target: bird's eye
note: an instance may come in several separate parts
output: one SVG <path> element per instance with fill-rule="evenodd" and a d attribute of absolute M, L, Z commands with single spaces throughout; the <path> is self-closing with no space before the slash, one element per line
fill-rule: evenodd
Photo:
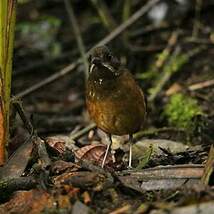
<path fill-rule="evenodd" d="M 109 62 L 112 58 L 112 55 L 111 54 L 107 54 L 106 57 L 106 58 Z"/>

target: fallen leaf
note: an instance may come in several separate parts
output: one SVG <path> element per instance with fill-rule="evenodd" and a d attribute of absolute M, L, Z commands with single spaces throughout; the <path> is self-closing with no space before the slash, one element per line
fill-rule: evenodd
<path fill-rule="evenodd" d="M 170 150 L 171 153 L 175 153 L 187 151 L 186 150 L 190 147 L 180 142 L 173 141 L 164 139 L 144 139 L 146 140 L 137 141 L 133 147 L 133 157 L 138 158 L 139 158 L 142 156 L 142 152 L 147 151 L 151 149 L 150 147 L 152 146 L 153 151 L 152 153 L 156 155 L 158 155 L 162 153 L 162 152 L 159 147 L 163 148 L 164 149 Z"/>
<path fill-rule="evenodd" d="M 0 179 L 20 177 L 24 171 L 26 167 L 31 156 L 31 155 L 33 148 L 33 141 L 37 140 L 35 139 L 37 138 L 30 138 L 18 148 L 10 158 L 6 164 L 1 168 L 0 169 Z"/>
<path fill-rule="evenodd" d="M 147 152 L 144 152 L 144 156 L 141 156 L 141 158 L 139 158 L 139 162 L 137 167 L 135 168 L 137 169 L 141 169 L 146 166 L 146 165 L 149 161 L 151 157 L 153 150 L 152 146 L 150 146 L 147 150 Z"/>
<path fill-rule="evenodd" d="M 81 160 L 82 159 L 94 162 L 100 164 L 101 164 L 105 154 L 106 150 L 106 146 L 102 144 L 97 144 L 99 145 L 88 145 L 81 148 L 75 152 L 75 156 L 79 159 Z M 108 153 L 105 164 L 107 165 L 108 164 L 112 162 L 112 156 L 109 151 L 109 155 Z"/>
<path fill-rule="evenodd" d="M 55 153 L 60 154 L 64 153 L 66 149 L 65 144 L 66 146 L 65 141 L 62 137 L 55 136 L 57 137 L 47 137 L 45 140 L 45 141 L 48 145 Z"/>
<path fill-rule="evenodd" d="M 200 180 L 203 174 L 204 169 L 203 165 L 192 165 L 188 164 L 190 165 L 182 165 L 164 166 L 156 167 L 142 170 L 138 171 L 129 171 L 119 172 L 118 174 L 118 178 L 124 185 L 128 187 L 136 190 L 140 192 L 146 191 L 157 190 L 168 189 L 172 189 L 180 187 L 184 185 L 184 184 L 187 186 L 191 186 L 195 184 L 199 185 L 203 185 L 202 184 Z"/>
<path fill-rule="evenodd" d="M 78 171 L 80 172 L 72 172 L 64 173 L 60 175 L 53 178 L 53 183 L 58 186 L 63 185 L 71 185 L 85 190 L 88 189 L 93 189 L 94 191 L 98 191 L 102 190 L 104 185 L 105 185 L 106 179 L 104 175 L 94 172 L 82 171 Z"/>

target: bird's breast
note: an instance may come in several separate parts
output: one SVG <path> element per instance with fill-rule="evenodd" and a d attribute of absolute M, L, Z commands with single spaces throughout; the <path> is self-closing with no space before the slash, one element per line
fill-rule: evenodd
<path fill-rule="evenodd" d="M 120 135 L 130 134 L 134 133 L 140 129 L 143 123 L 145 115 L 145 104 L 143 94 L 141 90 L 133 78 L 131 74 L 124 73 L 121 77 L 119 77 L 115 80 L 110 81 L 94 82 L 88 82 L 86 97 L 86 101 L 88 110 L 91 117 L 95 122 L 97 126 L 106 132 L 111 134 Z"/>

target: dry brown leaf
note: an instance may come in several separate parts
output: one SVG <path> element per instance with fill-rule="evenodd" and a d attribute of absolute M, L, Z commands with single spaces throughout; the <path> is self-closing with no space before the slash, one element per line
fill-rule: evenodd
<path fill-rule="evenodd" d="M 166 96 L 170 96 L 182 90 L 182 86 L 180 84 L 176 83 L 172 84 L 174 85 L 171 85 L 169 89 L 167 89 L 166 93 L 165 91 Z"/>
<path fill-rule="evenodd" d="M 28 140 L 28 141 L 20 146 L 10 158 L 6 164 L 0 170 L 0 179 L 6 178 L 11 177 L 9 178 L 17 177 L 21 176 L 24 171 L 31 156 L 31 155 L 33 148 L 33 143 L 31 139 Z M 34 139 L 35 142 L 38 139 Z"/>
<path fill-rule="evenodd" d="M 105 154 L 106 150 L 106 146 L 102 144 L 97 144 L 99 145 L 88 145 L 81 148 L 75 152 L 75 156 L 79 159 L 81 160 L 82 159 L 87 160 L 101 164 Z M 106 159 L 106 162 L 104 163 L 108 164 L 112 162 L 112 155 L 109 153 Z"/>
<path fill-rule="evenodd" d="M 162 166 L 142 170 L 138 171 L 132 171 L 134 172 L 129 171 L 124 173 L 125 172 L 120 172 L 118 173 L 119 177 L 118 177 L 121 182 L 126 186 L 130 188 L 134 189 L 140 192 L 147 191 L 167 189 L 174 189 L 180 187 L 184 186 L 182 185 L 188 186 L 192 186 L 196 184 L 196 185 L 201 186 L 202 184 L 200 180 L 202 176 L 204 170 L 204 166 L 195 164 L 196 165 L 190 165 L 184 165 Z"/>
<path fill-rule="evenodd" d="M 103 186 L 106 180 L 105 176 L 101 174 L 93 172 L 84 171 L 80 171 L 78 172 L 74 172 L 64 173 L 58 176 L 53 179 L 53 183 L 58 186 L 63 185 L 72 185 L 72 186 L 84 189 L 92 189 L 95 191 L 99 191 L 103 189 Z"/>
<path fill-rule="evenodd" d="M 45 139 L 45 141 L 51 149 L 58 154 L 60 154 L 64 153 L 66 149 L 66 145 L 65 140 L 59 137 L 49 137 Z"/>

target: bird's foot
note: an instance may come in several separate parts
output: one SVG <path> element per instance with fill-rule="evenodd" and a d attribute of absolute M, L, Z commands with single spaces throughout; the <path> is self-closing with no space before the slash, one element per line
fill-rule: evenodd
<path fill-rule="evenodd" d="M 133 169 L 133 167 L 131 166 L 127 166 L 128 171 L 129 170 Z"/>

